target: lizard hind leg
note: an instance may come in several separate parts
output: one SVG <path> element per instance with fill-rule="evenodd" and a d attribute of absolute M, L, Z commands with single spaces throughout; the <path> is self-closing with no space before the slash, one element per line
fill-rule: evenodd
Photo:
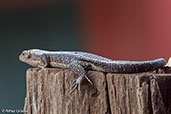
<path fill-rule="evenodd" d="M 85 77 L 88 82 L 93 85 L 93 84 L 89 78 L 87 77 L 86 72 L 83 66 L 78 63 L 80 62 L 75 61 L 71 63 L 70 62 L 70 66 L 69 64 L 71 70 L 76 74 L 81 77 Z"/>
<path fill-rule="evenodd" d="M 93 84 L 89 79 L 86 74 L 86 72 L 83 66 L 81 65 L 80 64 L 78 61 L 72 61 L 74 62 L 70 63 L 70 66 L 69 64 L 71 71 L 72 71 L 79 76 L 76 80 L 72 87 L 73 88 L 70 93 L 70 94 L 74 92 L 74 90 L 78 89 L 80 95 L 81 91 L 81 86 L 83 79 L 85 79 L 91 84 Z"/>

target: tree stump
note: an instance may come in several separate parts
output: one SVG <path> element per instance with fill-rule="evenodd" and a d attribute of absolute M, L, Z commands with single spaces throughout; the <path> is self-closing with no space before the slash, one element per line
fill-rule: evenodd
<path fill-rule="evenodd" d="M 27 95 L 25 101 L 25 105 L 24 109 L 26 114 L 171 114 L 171 74 L 157 74 L 153 72 L 140 73 L 128 74 L 120 74 L 110 73 L 106 74 L 102 72 L 94 71 L 88 71 L 87 75 L 94 85 L 89 84 L 86 80 L 82 86 L 83 91 L 80 98 L 76 90 L 72 95 L 69 94 L 72 86 L 73 82 L 77 77 L 72 71 L 66 69 L 48 68 L 41 69 L 39 68 L 31 68 L 27 70 Z"/>

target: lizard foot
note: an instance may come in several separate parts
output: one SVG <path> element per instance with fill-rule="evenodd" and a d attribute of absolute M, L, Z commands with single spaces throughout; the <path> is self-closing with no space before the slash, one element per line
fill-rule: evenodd
<path fill-rule="evenodd" d="M 70 94 L 72 94 L 77 88 L 80 96 L 81 92 L 81 84 L 83 80 L 84 77 L 78 77 L 75 81 L 71 88 L 73 89 L 70 91 Z"/>

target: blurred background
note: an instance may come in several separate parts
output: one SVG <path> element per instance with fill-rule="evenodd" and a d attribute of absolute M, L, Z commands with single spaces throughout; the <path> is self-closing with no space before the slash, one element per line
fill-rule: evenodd
<path fill-rule="evenodd" d="M 23 63 L 18 60 L 18 56 L 24 49 L 37 48 L 49 50 L 73 50 L 90 52 L 96 54 L 116 60 L 122 59 L 123 60 L 148 60 L 163 57 L 167 60 L 170 56 L 171 44 L 171 1 L 167 0 L 164 2 L 161 0 L 145 0 L 141 1 L 123 0 L 115 0 L 101 1 L 103 0 L 85 1 L 81 2 L 77 0 L 68 1 L 68 0 L 63 1 L 47 0 L 1 0 L 0 3 L 0 67 L 0 110 L 4 108 L 7 109 L 23 109 L 26 92 L 26 71 L 30 66 Z"/>

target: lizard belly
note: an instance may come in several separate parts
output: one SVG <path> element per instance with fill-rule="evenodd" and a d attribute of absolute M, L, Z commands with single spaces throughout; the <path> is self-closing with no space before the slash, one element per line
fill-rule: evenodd
<path fill-rule="evenodd" d="M 50 63 L 51 68 L 52 67 L 65 68 L 69 68 L 69 65 L 63 63 L 51 62 Z"/>
<path fill-rule="evenodd" d="M 98 66 L 91 64 L 92 70 L 100 71 L 105 72 L 105 69 L 100 66 Z"/>

